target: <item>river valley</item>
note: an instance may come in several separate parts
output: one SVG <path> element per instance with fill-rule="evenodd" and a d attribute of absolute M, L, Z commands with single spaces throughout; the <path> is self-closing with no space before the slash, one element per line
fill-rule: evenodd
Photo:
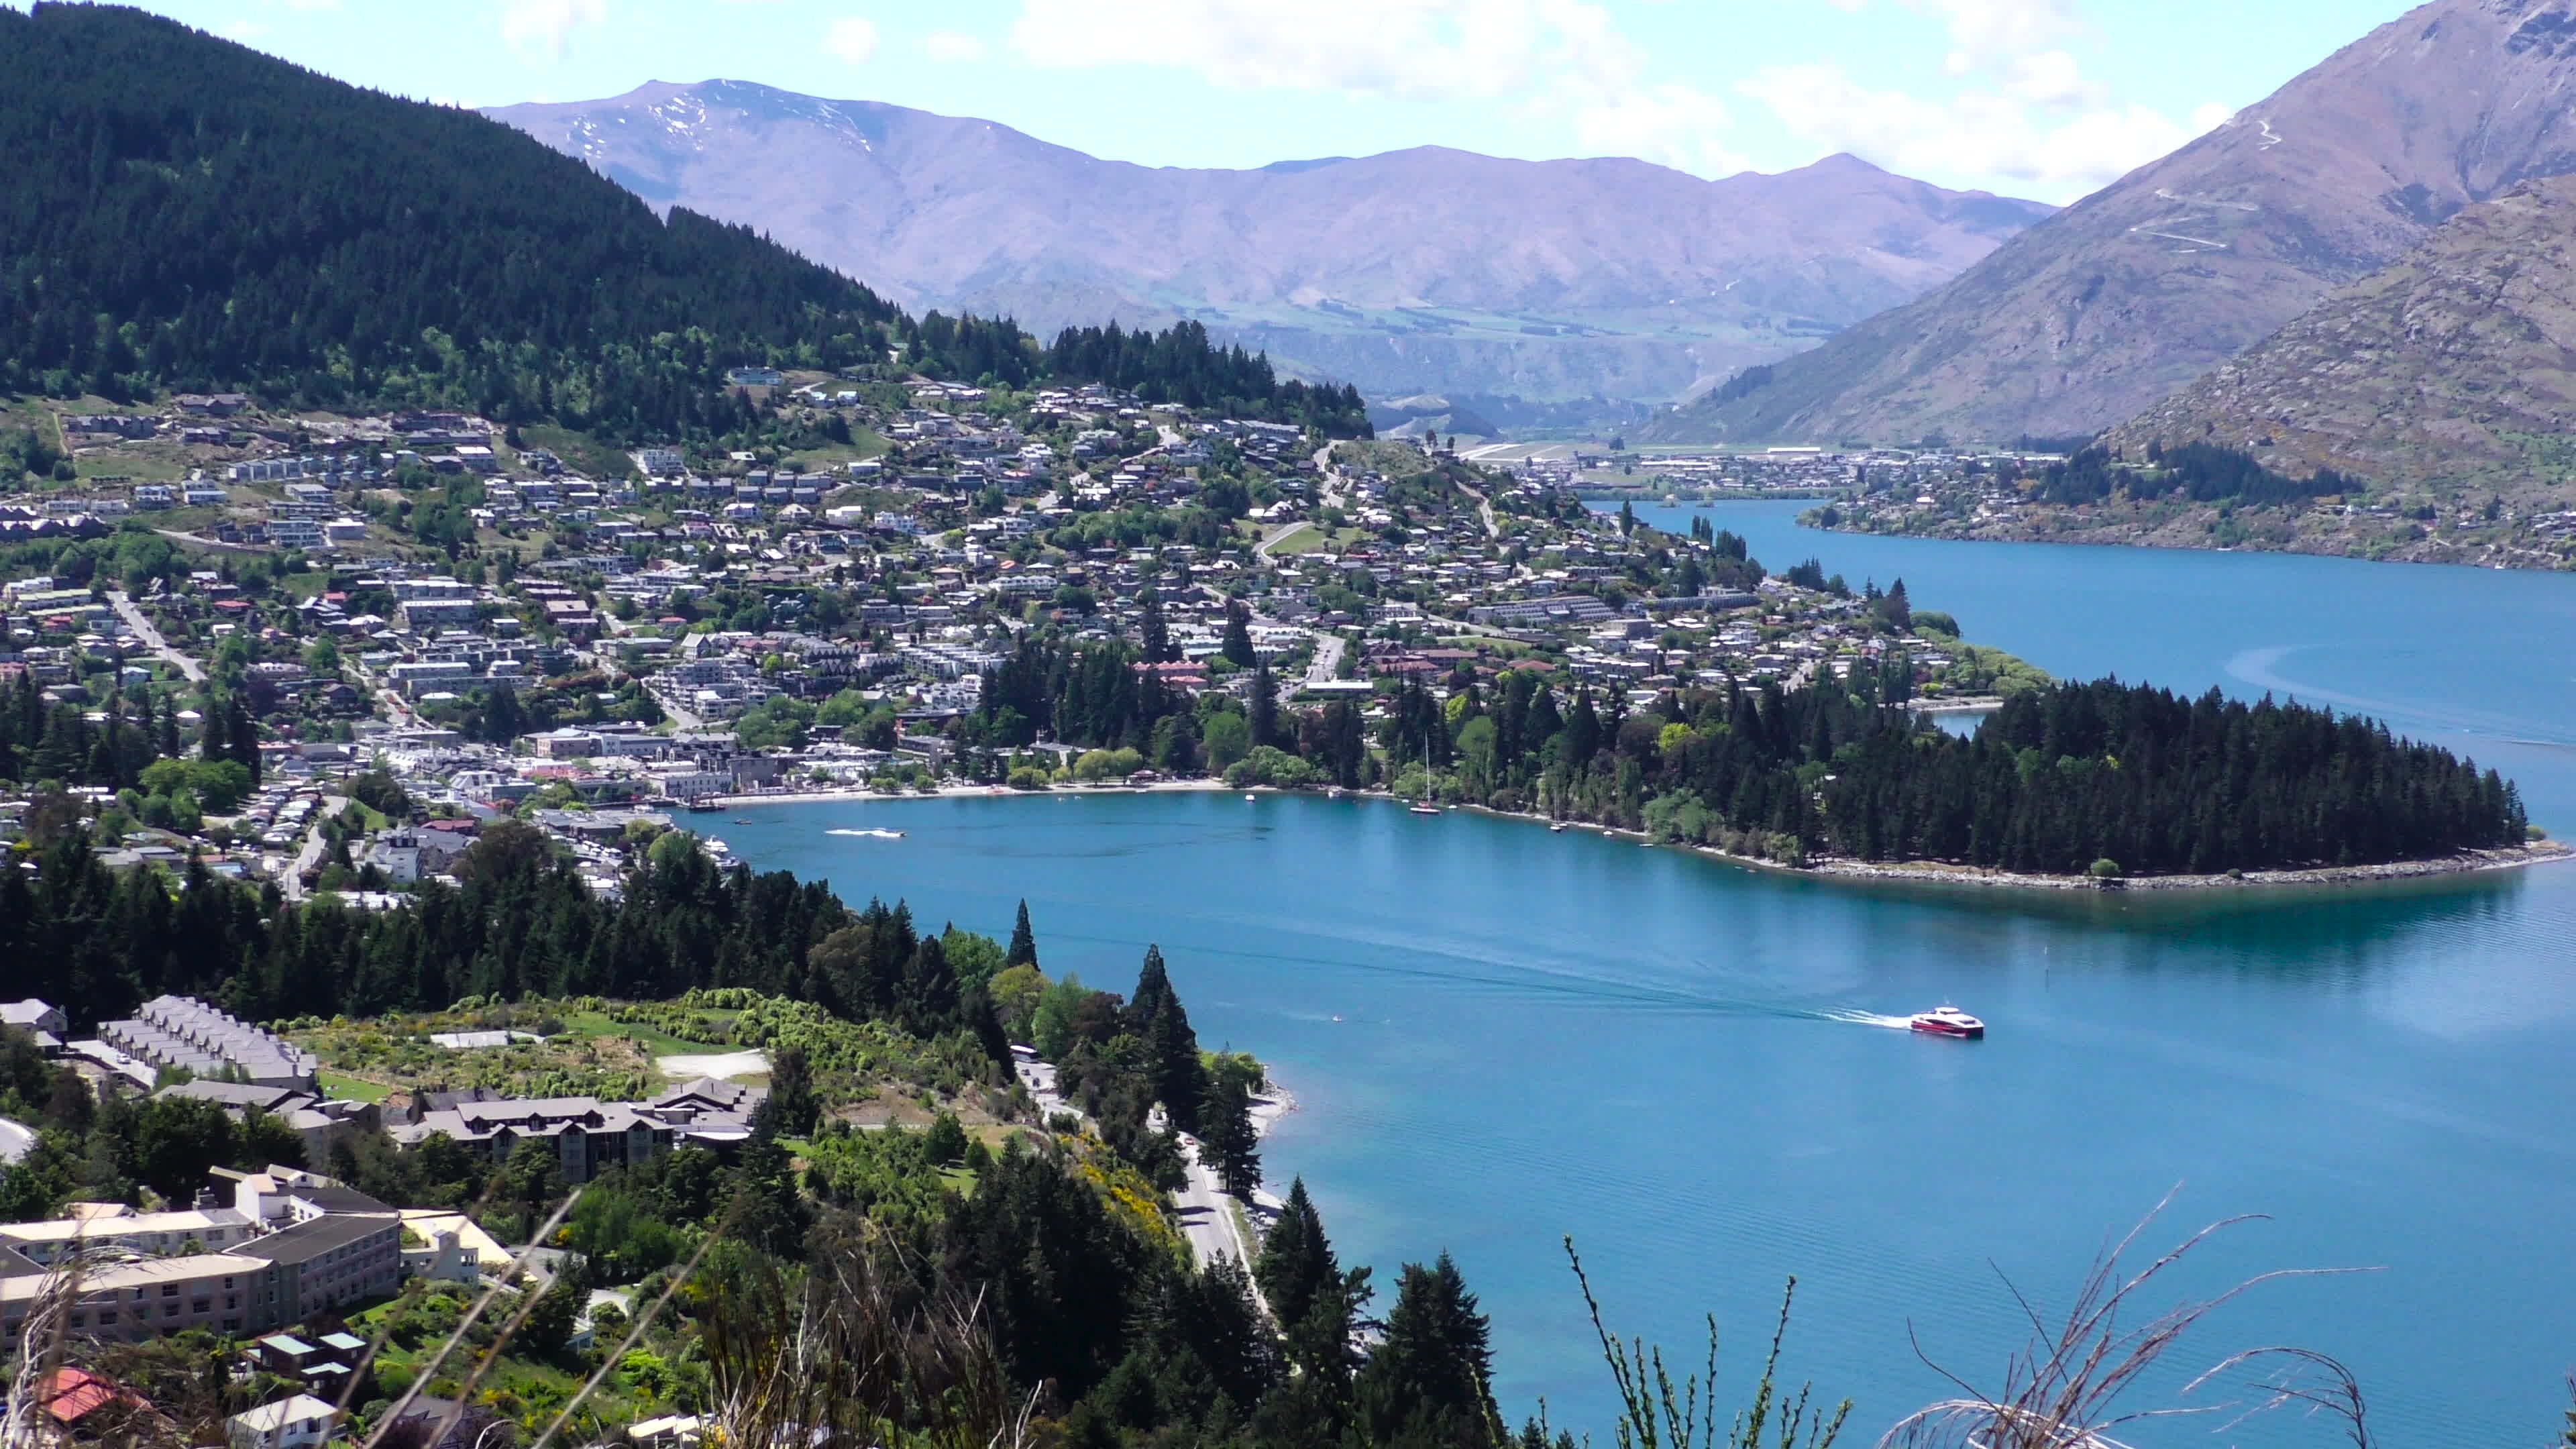
<path fill-rule="evenodd" d="M 1846 1443 L 1867 1443 L 1904 1412 L 1949 1391 L 1908 1342 L 1980 1386 L 1995 1382 L 2023 1327 L 2000 1271 L 2044 1306 L 2063 1304 L 2100 1244 L 2182 1185 L 2150 1248 L 2219 1216 L 2263 1212 L 2196 1258 L 2186 1284 L 2205 1292 L 2271 1267 L 2381 1267 L 2380 1273 L 2275 1282 L 2221 1313 L 2175 1361 L 2195 1371 L 2228 1349 L 2291 1341 L 2345 1358 L 2361 1377 L 2387 1444 L 2538 1443 L 2555 1434 L 2576 1341 L 2576 1276 L 2563 1203 L 2576 1175 L 2564 1041 L 2575 1015 L 2576 865 L 2360 887 L 2105 895 L 1858 884 L 1764 873 L 1631 843 L 1457 812 L 1427 820 L 1386 802 L 1178 792 L 755 806 L 715 828 L 753 865 L 828 877 L 847 898 L 906 897 L 921 920 L 1002 933 L 1025 895 L 1048 971 L 1125 991 L 1147 941 L 1159 942 L 1204 1043 L 1261 1054 L 1302 1101 L 1264 1149 L 1273 1184 L 1304 1174 L 1345 1260 L 1375 1264 L 1389 1295 L 1396 1265 L 1449 1248 L 1495 1320 L 1498 1390 L 1515 1421 L 1544 1396 L 1555 1419 L 1608 1442 L 1610 1388 L 1558 1239 L 1575 1232 L 1612 1322 L 1698 1360 L 1702 1312 L 1718 1315 L 1729 1400 L 1747 1397 L 1784 1276 L 1801 1279 L 1785 1369 L 1857 1404 Z M 1854 582 L 1904 576 L 1913 601 L 2054 673 L 2284 695 L 2369 712 L 2504 769 L 2554 836 L 2576 833 L 2576 578 L 2275 555 L 1954 543 L 1798 531 L 1795 501 L 1706 508 L 1776 572 L 1812 554 Z M 2333 1426 L 2278 1415 L 2215 1434 L 2226 1413 L 2123 1435 L 2138 1443 L 2325 1443 Z M 1920 1009 L 1949 997 L 1993 1024 L 1981 1044 L 1918 1040 L 1855 1018 Z M 1642 509 L 1641 518 L 1680 529 L 1687 511 Z"/>

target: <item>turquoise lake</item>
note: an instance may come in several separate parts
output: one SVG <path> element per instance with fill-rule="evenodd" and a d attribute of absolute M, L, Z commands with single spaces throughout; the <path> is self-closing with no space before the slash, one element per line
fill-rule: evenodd
<path fill-rule="evenodd" d="M 1730 1402 L 1748 1394 L 1786 1275 L 1800 1279 L 1785 1370 L 1857 1405 L 1845 1443 L 1866 1445 L 1902 1414 L 1949 1391 L 1909 1343 L 1980 1387 L 1994 1385 L 2024 1329 L 2005 1277 L 2044 1307 L 2063 1304 L 2101 1246 L 2178 1188 L 2149 1249 L 2223 1216 L 2268 1214 L 2221 1235 L 2149 1307 L 2277 1267 L 2379 1269 L 2270 1283 L 2215 1316 L 2132 1408 L 2150 1407 L 2229 1350 L 2288 1341 L 2338 1356 L 2360 1375 L 2383 1444 L 2477 1446 L 2554 1440 L 2576 1349 L 2576 1280 L 2567 1200 L 2576 1178 L 2568 1036 L 2576 1021 L 2576 865 L 2395 885 L 2157 897 L 1828 884 L 1465 813 L 1418 819 L 1387 803 L 1206 794 L 865 802 L 746 808 L 712 827 L 755 865 L 827 877 L 846 898 L 907 898 L 919 918 L 1003 934 L 1025 896 L 1047 970 L 1124 992 L 1147 942 L 1159 942 L 1204 1042 L 1259 1053 L 1302 1101 L 1264 1150 L 1274 1185 L 1303 1174 L 1345 1259 L 1394 1269 L 1448 1248 L 1494 1318 L 1498 1392 L 1515 1422 L 1544 1397 L 1555 1420 L 1608 1443 L 1610 1387 L 1559 1242 L 1573 1232 L 1615 1328 L 1659 1339 L 1694 1364 L 1714 1312 Z M 1853 582 L 1904 577 L 1912 600 L 2055 673 L 2282 695 L 2371 713 L 2504 769 L 2555 835 L 2576 830 L 2576 577 L 2285 557 L 1879 539 L 1797 530 L 1794 504 L 1728 504 L 1704 511 L 1776 571 L 1812 554 Z M 2332 1424 L 2279 1415 L 2229 1427 L 2227 1413 L 2133 1428 L 2138 1444 L 2336 1442 Z M 1984 1043 L 1929 1042 L 1836 1015 L 1912 1012 L 1948 997 L 1992 1023 Z M 826 833 L 889 826 L 900 841 Z M 1647 510 L 1677 529 L 1691 510 Z"/>

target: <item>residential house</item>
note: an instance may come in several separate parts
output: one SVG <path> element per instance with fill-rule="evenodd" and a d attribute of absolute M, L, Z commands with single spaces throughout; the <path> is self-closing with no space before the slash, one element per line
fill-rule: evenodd
<path fill-rule="evenodd" d="M 226 1419 L 228 1449 L 313 1449 L 329 1440 L 339 1415 L 335 1405 L 307 1394 L 299 1393 Z"/>

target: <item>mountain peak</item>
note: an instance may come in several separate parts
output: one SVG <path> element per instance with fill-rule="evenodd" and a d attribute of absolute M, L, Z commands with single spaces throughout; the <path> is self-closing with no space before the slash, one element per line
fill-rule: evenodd
<path fill-rule="evenodd" d="M 1349 379 L 1371 393 L 1658 400 L 1681 396 L 1703 377 L 1778 357 L 1947 279 L 2048 210 L 1896 180 L 1851 157 L 1783 177 L 1705 179 L 1632 158 L 1523 161 L 1427 145 L 1370 156 L 1291 159 L 1248 170 L 1140 166 L 1094 158 L 987 122 L 862 101 L 831 101 L 734 81 L 712 81 L 584 103 L 502 108 L 489 113 L 587 161 L 649 199 L 749 225 L 919 308 L 1012 315 L 1040 330 L 1110 317 L 1155 326 L 1188 316 L 1304 372 Z"/>
<path fill-rule="evenodd" d="M 2217 128 L 2019 235 L 1960 276 L 1920 300 L 1846 330 L 1813 352 L 1779 364 L 1769 385 L 1675 419 L 1676 434 L 1737 438 L 1909 440 L 1937 432 L 1959 439 L 2086 435 L 2133 415 L 2276 329 L 2330 291 L 2398 258 L 2448 216 L 2527 177 L 2576 171 L 2576 25 L 2564 0 L 2434 0 L 2345 47 Z"/>

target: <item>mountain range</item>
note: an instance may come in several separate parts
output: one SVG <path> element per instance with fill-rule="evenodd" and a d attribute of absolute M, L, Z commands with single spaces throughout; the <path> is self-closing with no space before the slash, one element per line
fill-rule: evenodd
<path fill-rule="evenodd" d="M 2331 292 L 2397 260 L 2460 209 L 2501 196 L 2523 180 L 2576 170 L 2576 21 L 2565 0 L 2434 0 L 2345 47 L 2215 130 L 2026 231 L 1947 284 L 1775 366 L 1768 383 L 1683 411 L 1660 426 L 1665 436 L 1817 441 L 2086 435 L 2134 416 L 2280 328 Z"/>
<path fill-rule="evenodd" d="M 1096 158 L 993 123 L 863 101 L 818 99 L 737 80 L 650 84 L 611 100 L 502 107 L 487 112 L 592 165 L 649 200 L 746 224 L 915 308 L 1011 315 L 1037 331 L 1113 318 L 1134 326 L 1190 317 L 1304 371 L 1354 382 L 1375 397 L 1446 393 L 1464 408 L 1480 399 L 1673 399 L 1748 365 L 1780 358 L 1945 282 L 2051 211 L 2039 203 L 1937 188 L 1840 155 L 1791 172 L 1710 180 L 1626 158 L 1524 162 L 1428 147 L 1365 157 L 1283 162 L 1256 170 L 1153 168 Z"/>
<path fill-rule="evenodd" d="M 2529 182 L 2458 213 L 2399 263 L 2336 292 L 2263 342 L 2105 437 L 2108 445 L 2135 454 L 2154 444 L 2208 441 L 2249 450 L 2278 471 L 2304 474 L 2326 466 L 2388 487 L 2486 488 L 2517 497 L 2563 487 L 2576 462 L 2576 250 L 2576 175 Z"/>

